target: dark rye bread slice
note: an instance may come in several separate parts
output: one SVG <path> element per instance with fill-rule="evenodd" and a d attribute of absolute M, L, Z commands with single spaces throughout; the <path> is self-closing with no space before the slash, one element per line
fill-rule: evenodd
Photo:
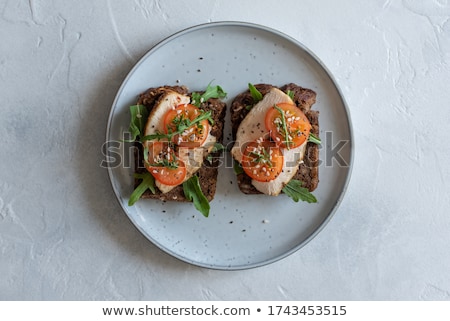
<path fill-rule="evenodd" d="M 319 121 L 318 123 L 319 112 L 311 110 L 311 106 L 316 102 L 316 94 L 313 90 L 301 87 L 293 83 L 289 83 L 281 87 L 277 87 L 269 84 L 258 84 L 254 86 L 263 96 L 269 92 L 271 88 L 277 88 L 285 92 L 289 90 L 293 92 L 295 104 L 303 111 L 309 120 L 312 126 L 311 132 L 315 135 L 319 137 Z M 319 162 L 319 145 L 312 143 L 307 143 L 305 155 L 303 163 L 299 165 L 299 170 L 293 178 L 304 182 L 304 186 L 310 191 L 314 191 L 317 187 L 319 180 L 318 168 Z M 230 116 L 231 118 L 233 140 L 235 140 L 237 131 L 240 124 L 250 110 L 247 106 L 251 106 L 255 103 L 249 90 L 248 90 L 236 96 L 232 103 Z M 237 175 L 238 186 L 243 193 L 248 194 L 261 194 L 251 183 L 252 180 L 245 172 Z"/>
<path fill-rule="evenodd" d="M 197 173 L 202 191 L 209 201 L 213 200 L 216 190 L 220 152 L 214 152 L 212 156 L 211 162 L 205 161 Z M 209 99 L 201 104 L 200 108 L 206 111 L 211 111 L 214 124 L 211 129 L 211 134 L 216 137 L 218 143 L 223 143 L 223 129 L 226 110 L 226 104 L 218 99 Z M 156 106 L 160 99 L 168 89 L 183 94 L 190 95 L 186 86 L 161 86 L 163 87 L 150 88 L 140 95 L 137 103 L 145 106 L 149 112 Z M 156 193 L 154 194 L 148 189 L 140 198 L 154 199 L 158 199 L 166 201 L 178 201 L 185 202 L 189 201 L 185 198 L 182 185 L 176 187 L 168 193 L 161 193 L 156 187 Z M 141 143 L 135 143 L 135 173 L 144 173 L 147 171 L 144 166 L 143 148 Z M 136 178 L 135 183 L 135 187 L 142 181 Z"/>

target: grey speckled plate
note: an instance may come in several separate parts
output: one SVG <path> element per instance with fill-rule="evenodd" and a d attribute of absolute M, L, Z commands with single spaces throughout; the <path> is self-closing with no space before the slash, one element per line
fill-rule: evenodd
<path fill-rule="evenodd" d="M 353 144 L 351 124 L 346 104 L 333 78 L 318 58 L 299 42 L 277 31 L 262 26 L 237 22 L 219 22 L 196 26 L 175 34 L 156 45 L 139 61 L 126 78 L 117 94 L 110 113 L 107 130 L 109 173 L 113 189 L 124 211 L 140 231 L 157 246 L 171 255 L 188 263 L 214 269 L 232 270 L 252 268 L 268 264 L 292 254 L 306 244 L 323 228 L 337 208 L 344 194 L 350 175 L 353 156 Z M 128 107 L 135 103 L 138 94 L 153 86 L 182 84 L 193 90 L 202 90 L 211 82 L 221 85 L 228 94 L 227 100 L 228 106 L 237 94 L 247 89 L 247 82 L 280 85 L 291 82 L 317 91 L 317 101 L 313 108 L 320 111 L 320 135 L 323 141 L 320 152 L 320 182 L 315 194 L 318 199 L 318 204 L 296 203 L 285 195 L 275 197 L 243 195 L 238 189 L 229 156 L 224 156 L 224 163 L 219 172 L 219 184 L 215 198 L 211 203 L 210 218 L 203 217 L 190 203 L 164 202 L 152 200 L 141 200 L 130 208 L 127 204 L 133 185 L 132 156 L 128 144 L 120 144 L 124 132 L 128 131 L 129 117 Z M 229 130 L 225 132 L 226 142 L 230 140 Z"/>

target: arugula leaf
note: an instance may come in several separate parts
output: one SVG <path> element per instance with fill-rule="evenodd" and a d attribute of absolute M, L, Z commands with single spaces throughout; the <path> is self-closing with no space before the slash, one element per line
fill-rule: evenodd
<path fill-rule="evenodd" d="M 244 173 L 244 171 L 241 164 L 238 162 L 239 161 L 233 160 L 233 167 L 235 174 L 235 175 L 239 175 L 243 173 Z"/>
<path fill-rule="evenodd" d="M 198 176 L 194 175 L 188 180 L 183 183 L 183 189 L 186 199 L 193 202 L 196 209 L 200 212 L 206 217 L 209 217 L 210 205 L 207 199 L 204 195 L 201 189 Z"/>
<path fill-rule="evenodd" d="M 226 97 L 227 93 L 219 86 L 212 86 L 208 85 L 206 91 L 202 94 L 201 98 L 203 98 L 203 101 L 206 101 L 211 98 L 217 98 L 222 99 Z"/>
<path fill-rule="evenodd" d="M 219 86 L 211 86 L 209 83 L 204 93 L 200 95 L 199 93 L 195 92 L 191 94 L 191 104 L 196 105 L 194 106 L 200 107 L 201 104 L 211 98 L 217 98 L 221 99 L 226 97 L 227 93 Z"/>
<path fill-rule="evenodd" d="M 291 180 L 282 190 L 285 194 L 292 198 L 296 203 L 300 200 L 305 201 L 309 203 L 317 203 L 317 199 L 312 193 L 311 194 L 307 188 L 303 187 L 303 182 L 302 182 L 298 180 Z"/>
<path fill-rule="evenodd" d="M 149 161 L 148 156 L 149 150 L 148 146 L 144 146 L 143 151 L 144 163 L 148 163 Z"/>
<path fill-rule="evenodd" d="M 135 141 L 137 137 L 144 133 L 145 127 L 148 117 L 148 112 L 145 106 L 143 105 L 132 105 L 130 107 L 131 119 L 129 127 L 129 130 L 132 136 L 132 140 L 129 141 Z"/>
<path fill-rule="evenodd" d="M 254 101 L 255 104 L 263 99 L 263 95 L 259 92 L 253 84 L 249 83 L 248 82 L 248 87 L 251 95 Z"/>
<path fill-rule="evenodd" d="M 321 139 L 315 135 L 311 133 L 310 133 L 308 138 L 308 142 L 314 143 L 318 145 L 322 144 L 321 143 Z"/>
<path fill-rule="evenodd" d="M 155 183 L 154 178 L 150 173 L 146 172 L 147 173 L 139 174 L 135 174 L 134 177 L 137 178 L 142 179 L 142 181 L 135 189 L 131 195 L 129 200 L 128 202 L 128 206 L 131 206 L 135 204 L 140 198 L 144 192 L 148 189 L 154 194 L 156 193 L 155 187 Z"/>
<path fill-rule="evenodd" d="M 193 92 L 191 95 L 191 104 L 197 106 L 195 107 L 200 107 L 201 101 L 201 94 L 196 92 Z"/>

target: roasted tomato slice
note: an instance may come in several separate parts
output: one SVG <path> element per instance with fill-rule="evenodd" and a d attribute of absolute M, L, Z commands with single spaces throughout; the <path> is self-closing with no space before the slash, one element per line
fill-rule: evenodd
<path fill-rule="evenodd" d="M 201 110 L 195 106 L 190 104 L 182 104 L 166 113 L 164 120 L 164 127 L 167 133 L 173 133 L 178 131 L 180 127 L 186 127 L 181 133 L 173 136 L 172 141 L 181 147 L 193 148 L 201 146 L 205 141 L 208 135 L 210 128 L 208 120 L 203 120 L 191 126 L 187 127 L 185 125 L 192 121 L 202 114 Z"/>
<path fill-rule="evenodd" d="M 306 116 L 297 106 L 286 103 L 279 103 L 270 108 L 266 113 L 265 122 L 266 128 L 270 133 L 270 135 L 274 142 L 284 148 L 295 148 L 303 144 L 308 137 L 311 129 L 311 124 Z"/>
<path fill-rule="evenodd" d="M 163 184 L 173 186 L 181 184 L 184 180 L 186 176 L 186 167 L 183 161 L 177 157 L 172 143 L 159 141 L 149 143 L 148 148 L 148 158 L 145 164 L 147 169 L 154 177 L 158 181 Z"/>
<path fill-rule="evenodd" d="M 246 174 L 255 180 L 263 182 L 268 182 L 273 180 L 281 173 L 283 165 L 283 155 L 281 149 L 273 142 L 266 140 L 258 140 L 258 141 L 247 144 L 244 150 L 241 165 Z"/>

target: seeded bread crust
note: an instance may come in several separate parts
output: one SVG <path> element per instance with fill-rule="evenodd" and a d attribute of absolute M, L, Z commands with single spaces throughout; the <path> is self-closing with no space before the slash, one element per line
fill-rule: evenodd
<path fill-rule="evenodd" d="M 293 83 L 289 83 L 281 87 L 277 87 L 269 84 L 259 84 L 255 85 L 256 89 L 264 96 L 273 88 L 277 88 L 285 92 L 289 90 L 293 93 L 294 97 L 293 101 L 305 114 L 309 120 L 312 126 L 311 131 L 314 135 L 319 136 L 319 112 L 311 110 L 312 105 L 316 102 L 316 94 L 313 90 L 301 87 Z M 307 189 L 312 192 L 317 188 L 319 181 L 319 173 L 318 169 L 319 161 L 319 145 L 312 143 L 307 143 L 305 155 L 303 163 L 299 165 L 299 170 L 293 178 L 302 181 Z M 251 95 L 249 89 L 235 97 L 232 103 L 230 116 L 231 118 L 233 139 L 235 140 L 237 131 L 240 124 L 250 110 L 247 106 L 251 106 L 255 103 Z M 241 191 L 246 194 L 261 194 L 251 183 L 252 179 L 245 173 L 237 174 L 237 179 L 238 185 Z"/>
<path fill-rule="evenodd" d="M 214 198 L 216 190 L 219 162 L 220 152 L 212 153 L 212 162 L 205 161 L 197 173 L 199 180 L 201 189 L 206 198 L 210 201 Z M 211 134 L 216 137 L 218 143 L 223 143 L 223 129 L 226 110 L 226 104 L 218 99 L 209 99 L 201 104 L 200 108 L 206 111 L 211 111 L 214 124 L 211 129 Z M 184 95 L 190 95 L 186 86 L 163 86 L 161 87 L 150 88 L 140 95 L 137 103 L 145 106 L 149 112 L 156 106 L 159 101 L 168 89 Z M 140 198 L 155 199 L 159 199 L 165 201 L 175 201 L 188 202 L 184 194 L 182 185 L 176 187 L 167 193 L 161 193 L 156 187 L 156 193 L 154 194 L 148 189 Z M 134 155 L 135 161 L 135 173 L 144 173 L 147 171 L 144 166 L 143 148 L 141 143 L 135 143 Z M 135 187 L 137 187 L 141 181 L 140 179 L 135 179 Z"/>

